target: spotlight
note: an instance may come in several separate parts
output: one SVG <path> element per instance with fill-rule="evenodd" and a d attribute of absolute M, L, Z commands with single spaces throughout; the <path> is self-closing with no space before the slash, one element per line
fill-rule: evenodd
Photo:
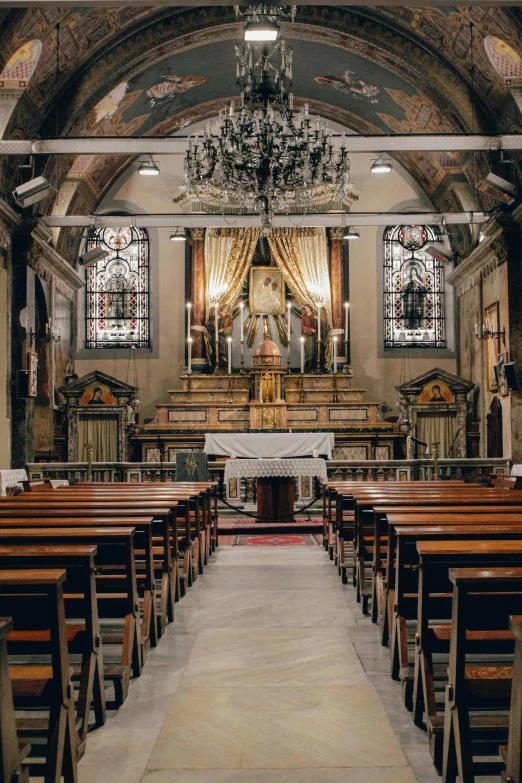
<path fill-rule="evenodd" d="M 109 252 L 100 247 L 96 247 L 82 254 L 79 258 L 80 263 L 85 267 L 91 266 L 102 260 L 108 256 Z"/>
<path fill-rule="evenodd" d="M 388 173 L 392 171 L 392 163 L 388 160 L 384 160 L 383 156 L 379 154 L 379 157 L 373 161 L 370 168 L 370 173 L 375 174 Z"/>
<path fill-rule="evenodd" d="M 279 27 L 276 22 L 274 22 L 267 20 L 256 22 L 251 21 L 246 23 L 244 30 L 244 40 L 247 41 L 268 42 L 272 42 L 277 39 L 279 31 Z"/>
<path fill-rule="evenodd" d="M 12 194 L 16 204 L 23 208 L 27 207 L 40 201 L 47 197 L 51 193 L 52 187 L 44 176 L 39 176 L 19 186 L 13 190 Z"/>
<path fill-rule="evenodd" d="M 484 180 L 480 180 L 477 184 L 477 188 L 496 199 L 501 201 L 509 205 L 515 201 L 516 195 L 516 189 L 515 185 L 504 177 L 494 173 L 490 172 Z"/>
<path fill-rule="evenodd" d="M 344 231 L 343 238 L 346 241 L 359 239 L 359 234 L 356 229 L 353 228 L 353 227 L 349 227 Z"/>
<path fill-rule="evenodd" d="M 424 248 L 427 253 L 437 260 L 446 263 L 452 263 L 453 259 L 451 254 L 442 243 L 432 243 Z"/>
<path fill-rule="evenodd" d="M 143 176 L 157 176 L 161 173 L 159 167 L 156 163 L 151 155 L 149 155 L 149 161 L 141 162 L 139 166 L 138 173 Z"/>
<path fill-rule="evenodd" d="M 177 228 L 176 231 L 170 234 L 170 240 L 173 241 L 180 241 L 185 242 L 186 238 L 184 230 L 182 229 Z"/>

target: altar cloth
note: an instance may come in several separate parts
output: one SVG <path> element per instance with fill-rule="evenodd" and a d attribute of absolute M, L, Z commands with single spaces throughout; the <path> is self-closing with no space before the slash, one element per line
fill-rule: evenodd
<path fill-rule="evenodd" d="M 315 452 L 319 455 L 326 455 L 328 459 L 332 459 L 332 452 L 334 445 L 334 433 L 321 432 L 319 433 L 206 433 L 205 438 L 204 452 L 208 454 L 233 456 L 246 459 L 273 458 L 311 457 Z"/>
<path fill-rule="evenodd" d="M 26 471 L 23 469 L 13 469 L 9 470 L 0 470 L 0 496 L 5 496 L 7 488 L 13 487 L 18 485 L 22 486 L 21 482 L 28 480 Z"/>
<path fill-rule="evenodd" d="M 295 458 L 293 459 L 230 459 L 226 461 L 224 478 L 225 482 L 232 478 L 290 477 L 315 476 L 327 481 L 327 470 L 325 460 L 318 458 Z"/>

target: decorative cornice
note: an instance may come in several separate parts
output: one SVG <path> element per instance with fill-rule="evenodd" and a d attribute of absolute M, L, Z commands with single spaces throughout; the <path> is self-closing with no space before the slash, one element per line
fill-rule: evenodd
<path fill-rule="evenodd" d="M 27 260 L 41 278 L 48 281 L 66 298 L 73 299 L 75 292 L 85 285 L 84 280 L 62 257 L 49 243 L 52 235 L 51 231 L 40 221 L 31 233 L 31 244 L 27 256 Z"/>
<path fill-rule="evenodd" d="M 16 230 L 22 225 L 22 218 L 4 199 L 0 198 L 0 219 L 4 224 L 7 229 Z"/>
<path fill-rule="evenodd" d="M 508 255 L 508 249 L 503 236 L 503 228 L 493 220 L 487 224 L 486 230 L 490 234 L 473 251 L 447 278 L 448 282 L 453 285 L 458 298 L 464 295 L 492 273 L 496 268 L 506 262 Z"/>

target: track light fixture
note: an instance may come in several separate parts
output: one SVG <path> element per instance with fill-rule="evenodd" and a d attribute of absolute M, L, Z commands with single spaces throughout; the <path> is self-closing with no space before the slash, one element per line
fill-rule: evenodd
<path fill-rule="evenodd" d="M 13 190 L 12 195 L 16 204 L 23 208 L 30 206 L 44 199 L 52 192 L 53 188 L 44 176 L 39 176 L 19 186 Z"/>
<path fill-rule="evenodd" d="M 138 173 L 143 176 L 157 176 L 161 173 L 159 167 L 150 154 L 148 161 L 141 162 L 139 166 Z"/>
<path fill-rule="evenodd" d="M 373 161 L 370 168 L 370 172 L 373 174 L 381 174 L 388 173 L 392 171 L 392 163 L 388 160 L 384 160 L 382 153 L 378 158 Z"/>
<path fill-rule="evenodd" d="M 349 227 L 344 231 L 343 236 L 344 241 L 360 239 L 359 238 L 360 236 L 356 229 L 353 228 L 353 227 Z"/>
<path fill-rule="evenodd" d="M 170 234 L 170 240 L 173 241 L 180 241 L 185 242 L 186 240 L 186 236 L 184 230 L 185 229 L 178 228 L 176 231 Z"/>

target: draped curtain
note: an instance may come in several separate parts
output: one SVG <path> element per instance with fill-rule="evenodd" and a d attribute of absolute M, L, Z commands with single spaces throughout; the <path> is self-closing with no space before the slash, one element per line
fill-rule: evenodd
<path fill-rule="evenodd" d="M 332 310 L 328 258 L 325 228 L 297 228 L 277 228 L 272 230 L 268 238 L 269 246 L 289 288 L 293 293 L 298 304 L 302 306 L 307 302 L 315 310 L 318 304 L 325 308 L 328 326 L 332 326 Z"/>
<path fill-rule="evenodd" d="M 238 295 L 253 257 L 258 240 L 262 231 L 258 228 L 210 228 L 206 230 L 205 243 L 205 264 L 206 282 L 205 303 L 207 315 L 214 303 L 233 305 Z"/>
<path fill-rule="evenodd" d="M 449 458 L 456 455 L 449 453 L 457 432 L 456 415 L 451 412 L 443 412 L 439 413 L 419 413 L 417 416 L 417 437 L 428 444 L 428 451 L 434 442 L 438 442 L 438 456 L 442 459 Z"/>
<path fill-rule="evenodd" d="M 80 414 L 78 421 L 78 458 L 80 462 L 88 462 L 86 445 L 90 443 L 94 445 L 93 462 L 114 462 L 118 461 L 118 416 L 95 415 L 81 416 Z"/>

